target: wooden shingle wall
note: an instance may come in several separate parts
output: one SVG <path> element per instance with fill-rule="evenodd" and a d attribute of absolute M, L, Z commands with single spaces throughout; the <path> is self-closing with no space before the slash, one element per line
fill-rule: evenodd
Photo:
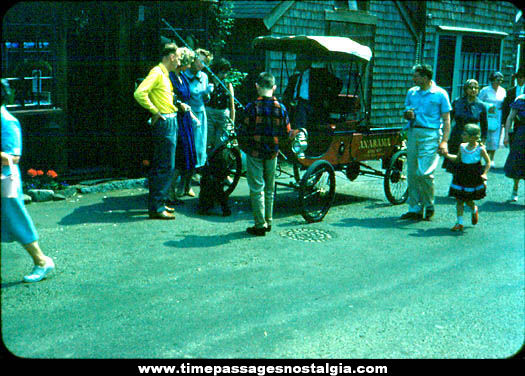
<path fill-rule="evenodd" d="M 403 126 L 405 122 L 402 118 L 405 97 L 408 89 L 413 86 L 411 68 L 416 62 L 417 43 L 406 20 L 401 13 L 399 6 L 395 1 L 371 0 L 368 7 L 370 15 L 377 17 L 373 50 L 371 94 L 370 102 L 371 114 L 371 127 Z M 512 3 L 503 1 L 460 1 L 444 0 L 427 2 L 427 15 L 432 14 L 427 19 L 423 57 L 423 62 L 433 65 L 438 29 L 439 25 L 506 32 L 510 35 L 504 39 L 501 71 L 505 74 L 505 86 L 510 87 L 510 75 L 515 71 L 516 43 L 513 38 L 513 23 L 517 8 Z M 311 35 L 327 35 L 329 26 L 325 18 L 325 11 L 334 11 L 335 1 L 295 1 L 271 27 L 270 33 L 275 36 L 304 34 Z M 275 75 L 278 88 L 276 94 L 280 96 L 287 84 L 286 75 L 281 82 L 281 52 L 267 53 L 266 69 Z M 295 66 L 295 55 L 288 54 L 288 70 L 291 74 Z"/>
<path fill-rule="evenodd" d="M 325 10 L 333 10 L 334 1 L 296 1 L 280 19 L 275 24 L 271 29 L 271 35 L 277 36 L 294 35 L 325 35 Z M 271 73 L 276 77 L 276 82 L 278 87 L 276 94 L 281 95 L 287 85 L 286 72 L 284 72 L 284 76 L 281 87 L 281 52 L 271 52 L 267 54 L 267 70 L 269 67 Z M 291 75 L 295 67 L 295 54 L 287 54 L 287 66 Z"/>
<path fill-rule="evenodd" d="M 416 42 L 403 20 L 403 19 L 393 1 L 370 1 L 370 13 L 378 17 L 378 23 L 376 29 L 375 44 L 374 48 L 371 99 L 371 125 L 375 127 L 401 126 L 406 123 L 402 118 L 405 97 L 408 89 L 413 86 L 411 69 L 416 59 Z"/>
<path fill-rule="evenodd" d="M 504 32 L 510 34 L 503 41 L 503 50 L 501 62 L 501 70 L 505 77 L 505 81 L 502 87 L 510 87 L 510 76 L 515 72 L 516 48 L 516 44 L 513 33 L 515 16 L 518 10 L 516 6 L 510 2 L 502 1 L 456 1 L 446 0 L 442 1 L 427 1 L 427 13 L 432 15 L 427 18 L 426 37 L 423 57 L 426 64 L 434 64 L 436 42 L 437 40 L 437 27 L 440 25 Z"/>

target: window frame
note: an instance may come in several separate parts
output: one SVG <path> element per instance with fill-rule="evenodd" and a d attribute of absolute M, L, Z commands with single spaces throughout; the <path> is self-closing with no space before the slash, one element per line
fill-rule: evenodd
<path fill-rule="evenodd" d="M 462 59 L 461 59 L 463 40 L 464 37 L 482 37 L 499 39 L 500 43 L 499 47 L 498 70 L 501 71 L 503 60 L 503 54 L 505 43 L 505 38 L 509 34 L 482 30 L 439 26 L 436 35 L 435 40 L 433 64 L 434 70 L 434 80 L 436 79 L 439 56 L 439 45 L 441 36 L 452 36 L 456 38 L 456 41 L 454 55 L 454 63 L 452 85 L 451 99 L 461 96 L 463 82 L 460 82 L 461 78 L 461 72 L 460 74 Z M 480 87 L 486 86 L 489 83 L 479 82 Z"/>

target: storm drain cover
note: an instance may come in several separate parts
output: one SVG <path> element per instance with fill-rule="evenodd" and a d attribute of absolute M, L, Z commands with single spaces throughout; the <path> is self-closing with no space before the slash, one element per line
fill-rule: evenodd
<path fill-rule="evenodd" d="M 333 239 L 333 236 L 329 232 L 318 229 L 302 228 L 293 229 L 287 230 L 280 232 L 280 235 L 284 237 L 289 239 L 302 241 L 309 242 L 322 242 L 327 241 Z"/>

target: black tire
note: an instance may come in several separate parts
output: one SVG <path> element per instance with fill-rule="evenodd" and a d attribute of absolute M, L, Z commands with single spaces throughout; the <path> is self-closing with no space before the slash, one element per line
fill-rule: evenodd
<path fill-rule="evenodd" d="M 393 154 L 388 167 L 385 173 L 384 182 L 384 188 L 385 194 L 389 202 L 395 205 L 397 205 L 405 203 L 408 197 L 407 165 L 407 154 L 406 150 L 401 150 Z"/>
<path fill-rule="evenodd" d="M 235 189 L 239 182 L 240 178 L 242 174 L 242 159 L 240 151 L 237 147 L 229 147 L 226 145 L 217 149 L 216 153 L 227 150 L 227 158 L 226 164 L 229 171 L 227 178 L 223 183 L 223 187 L 222 188 L 226 196 L 229 196 Z M 207 157 L 210 158 L 210 156 Z"/>
<path fill-rule="evenodd" d="M 318 160 L 310 166 L 302 177 L 299 188 L 299 198 L 301 214 L 306 221 L 310 223 L 322 221 L 333 203 L 335 195 L 335 187 L 336 183 L 335 176 L 335 172 L 332 166 L 329 162 L 322 160 Z"/>

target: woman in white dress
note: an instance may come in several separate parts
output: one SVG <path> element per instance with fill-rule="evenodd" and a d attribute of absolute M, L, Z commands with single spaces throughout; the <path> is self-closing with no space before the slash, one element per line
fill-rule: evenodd
<path fill-rule="evenodd" d="M 503 74 L 499 72 L 495 72 L 490 75 L 489 79 L 491 84 L 483 88 L 477 97 L 486 105 L 487 109 L 488 132 L 487 133 L 486 148 L 490 158 L 492 167 L 494 167 L 494 158 L 496 150 L 499 148 L 502 130 L 503 129 L 502 124 L 502 105 L 503 101 L 506 96 L 506 90 L 500 86 L 503 81 Z"/>

